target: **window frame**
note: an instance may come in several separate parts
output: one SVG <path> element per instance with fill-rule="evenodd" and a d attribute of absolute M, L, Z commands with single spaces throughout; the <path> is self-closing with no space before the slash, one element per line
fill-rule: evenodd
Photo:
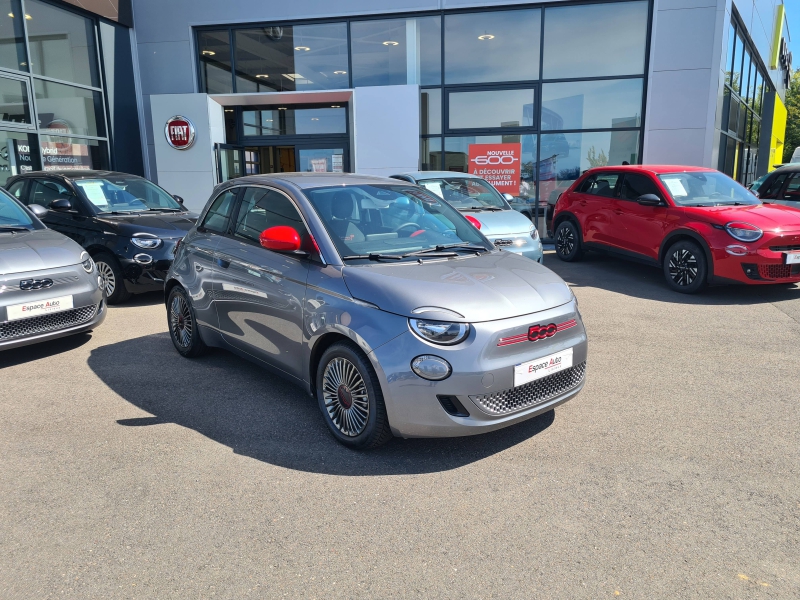
<path fill-rule="evenodd" d="M 626 198 L 622 196 L 622 187 L 629 176 L 633 176 L 644 177 L 650 182 L 655 189 L 655 192 L 647 192 L 649 193 L 653 193 L 658 196 L 665 206 L 667 205 L 664 195 L 658 182 L 650 175 L 644 172 L 640 173 L 622 172 L 623 176 L 618 184 L 616 194 L 616 198 L 622 201 L 637 203 L 637 199 Z"/>
<path fill-rule="evenodd" d="M 238 201 L 242 186 L 234 186 L 221 191 L 209 202 L 198 220 L 199 224 L 196 229 L 202 233 L 211 233 L 211 234 L 227 236 L 231 229 L 231 217 L 237 209 Z M 225 231 L 221 232 L 215 229 L 211 229 L 206 226 L 206 222 L 211 209 L 216 201 L 223 195 L 232 191 L 234 197 L 231 204 L 230 214 L 226 217 L 227 221 Z"/>

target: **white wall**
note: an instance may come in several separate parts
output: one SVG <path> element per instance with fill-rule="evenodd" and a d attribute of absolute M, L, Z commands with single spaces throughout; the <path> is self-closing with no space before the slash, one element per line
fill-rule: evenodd
<path fill-rule="evenodd" d="M 191 210 L 198 211 L 204 207 L 216 183 L 216 171 L 214 143 L 224 143 L 224 118 L 223 107 L 204 94 L 166 94 L 150 96 L 150 108 L 155 155 L 158 183 L 169 192 L 184 197 L 185 206 Z M 187 150 L 176 150 L 167 143 L 164 131 L 167 120 L 176 115 L 186 117 L 194 124 L 196 131 L 195 143 Z"/>
<path fill-rule="evenodd" d="M 353 129 L 352 137 L 354 162 L 353 171 L 361 174 L 380 175 L 385 176 L 419 169 L 420 128 L 419 101 L 420 94 L 418 85 L 400 85 L 396 86 L 365 87 L 355 88 L 352 101 Z"/>

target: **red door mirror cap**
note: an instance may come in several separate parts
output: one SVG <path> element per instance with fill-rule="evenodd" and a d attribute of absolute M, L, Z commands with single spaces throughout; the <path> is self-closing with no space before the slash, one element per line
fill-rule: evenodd
<path fill-rule="evenodd" d="M 268 228 L 262 232 L 259 239 L 261 246 L 269 250 L 284 252 L 295 252 L 300 250 L 302 242 L 301 237 L 295 229 L 289 226 L 282 225 Z"/>

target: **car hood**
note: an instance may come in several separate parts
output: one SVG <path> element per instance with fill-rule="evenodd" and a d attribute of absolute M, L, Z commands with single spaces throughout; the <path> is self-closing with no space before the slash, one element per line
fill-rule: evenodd
<path fill-rule="evenodd" d="M 488 237 L 513 234 L 528 234 L 532 223 L 529 219 L 519 212 L 512 209 L 494 212 L 486 211 L 466 211 L 461 213 L 465 215 L 469 215 L 478 220 L 481 224 L 481 233 Z"/>
<path fill-rule="evenodd" d="M 170 238 L 183 237 L 195 224 L 198 217 L 197 213 L 186 212 L 182 213 L 165 213 L 122 215 L 99 215 L 98 220 L 102 223 L 109 225 L 117 230 L 120 234 L 129 235 L 136 233 L 151 233 L 159 237 Z"/>
<path fill-rule="evenodd" d="M 78 264 L 81 260 L 81 255 L 84 251 L 82 247 L 75 242 L 60 233 L 47 229 L 42 229 L 24 233 L 0 233 L 0 275 L 48 269 Z"/>
<path fill-rule="evenodd" d="M 566 283 L 557 275 L 537 262 L 510 252 L 496 251 L 483 255 L 457 259 L 387 264 L 383 263 L 344 267 L 343 272 L 345 284 L 355 298 L 373 304 L 386 311 L 403 316 L 464 322 L 478 322 L 510 318 L 549 309 L 569 302 L 573 296 Z M 423 306 L 431 309 L 424 312 L 413 312 Z"/>
<path fill-rule="evenodd" d="M 741 221 L 749 223 L 765 231 L 800 231 L 800 211 L 786 206 L 774 204 L 766 204 L 762 205 L 742 206 L 726 206 L 699 208 L 686 208 L 697 215 L 705 215 L 711 220 L 721 225 L 734 221 Z"/>

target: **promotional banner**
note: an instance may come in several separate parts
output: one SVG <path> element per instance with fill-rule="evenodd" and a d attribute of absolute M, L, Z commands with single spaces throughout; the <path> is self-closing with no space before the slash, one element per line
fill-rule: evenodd
<path fill-rule="evenodd" d="M 483 178 L 493 185 L 501 193 L 508 193 L 516 196 L 520 196 L 521 162 L 521 143 L 503 143 L 499 144 L 469 144 L 469 165 L 468 172 Z"/>

